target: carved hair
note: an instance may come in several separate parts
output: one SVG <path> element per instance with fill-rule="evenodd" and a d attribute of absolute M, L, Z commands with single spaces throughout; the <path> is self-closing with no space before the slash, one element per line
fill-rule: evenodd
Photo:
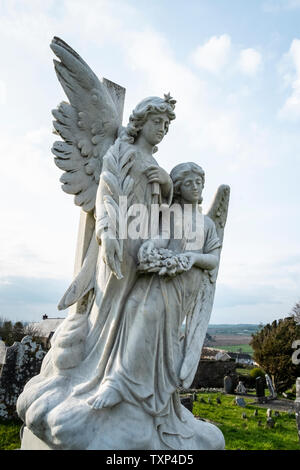
<path fill-rule="evenodd" d="M 157 97 L 150 97 L 146 98 L 139 103 L 132 112 L 129 118 L 129 122 L 127 126 L 123 135 L 124 140 L 126 140 L 130 143 L 134 143 L 137 137 L 143 126 L 147 120 L 149 113 L 166 113 L 170 121 L 175 119 L 175 115 L 174 110 L 176 101 L 169 95 L 164 95 L 164 99 Z"/>
<path fill-rule="evenodd" d="M 174 200 L 179 199 L 181 194 L 180 191 L 180 187 L 185 177 L 189 175 L 191 172 L 195 173 L 201 177 L 203 185 L 204 187 L 205 179 L 205 173 L 203 169 L 198 164 L 191 162 L 186 163 L 182 163 L 175 166 L 171 171 L 170 176 L 173 182 L 174 194 Z M 202 198 L 199 201 L 200 204 L 202 202 Z"/>

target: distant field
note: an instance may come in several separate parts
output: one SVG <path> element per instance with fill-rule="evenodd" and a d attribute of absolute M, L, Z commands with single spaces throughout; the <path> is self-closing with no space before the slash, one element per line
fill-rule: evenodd
<path fill-rule="evenodd" d="M 225 346 L 246 345 L 250 345 L 249 344 L 252 338 L 251 336 L 245 335 L 218 334 L 216 335 L 212 335 L 214 341 L 211 343 L 213 348 L 214 347 Z"/>
<path fill-rule="evenodd" d="M 208 333 L 213 336 L 216 335 L 236 335 L 251 336 L 251 334 L 255 333 L 260 329 L 260 325 L 250 324 L 232 324 L 214 325 L 212 324 L 208 326 Z"/>
<path fill-rule="evenodd" d="M 253 350 L 251 346 L 247 344 L 240 344 L 238 345 L 234 345 L 228 346 L 230 345 L 222 346 L 222 349 L 232 352 L 239 352 L 240 349 L 243 353 L 251 354 L 251 355 L 253 354 Z"/>

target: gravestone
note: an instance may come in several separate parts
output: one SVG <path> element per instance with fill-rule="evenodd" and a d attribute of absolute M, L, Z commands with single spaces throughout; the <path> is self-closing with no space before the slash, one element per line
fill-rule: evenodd
<path fill-rule="evenodd" d="M 193 411 L 193 405 L 194 399 L 193 401 L 193 396 L 189 396 L 187 397 L 182 397 L 180 400 L 182 405 L 186 408 L 191 412 Z"/>
<path fill-rule="evenodd" d="M 267 374 L 265 374 L 265 377 L 268 388 L 270 393 L 270 397 L 268 398 L 274 399 L 278 396 L 277 395 L 274 389 L 272 381 L 269 375 Z"/>
<path fill-rule="evenodd" d="M 265 379 L 262 377 L 260 376 L 256 378 L 256 383 L 255 381 L 256 387 L 256 393 L 257 401 L 261 403 L 265 401 Z"/>
<path fill-rule="evenodd" d="M 300 377 L 298 377 L 296 381 L 296 398 L 295 403 L 296 419 L 298 431 L 298 436 L 300 441 Z"/>
<path fill-rule="evenodd" d="M 224 379 L 224 392 L 228 394 L 232 394 L 234 389 L 233 386 L 233 382 L 231 377 L 229 376 L 225 376 Z"/>
<path fill-rule="evenodd" d="M 245 407 L 246 405 L 245 401 L 244 399 L 240 397 L 236 397 L 235 400 L 236 405 L 240 406 L 241 407 Z"/>
<path fill-rule="evenodd" d="M 236 389 L 236 393 L 243 394 L 247 393 L 246 392 L 246 389 L 242 381 L 239 381 L 239 382 Z"/>
<path fill-rule="evenodd" d="M 273 428 L 274 428 L 275 423 L 272 417 L 268 417 L 267 420 L 267 426 L 272 429 Z"/>
<path fill-rule="evenodd" d="M 41 345 L 34 342 L 30 336 L 25 336 L 21 342 L 15 342 L 12 346 L 7 348 L 5 361 L 0 378 L 0 419 L 9 420 L 17 418 L 16 408 L 16 404 L 18 397 L 22 392 L 27 381 L 40 372 L 41 364 L 46 352 L 42 350 Z"/>
<path fill-rule="evenodd" d="M 267 413 L 265 414 L 267 414 L 267 418 L 271 418 L 272 416 L 272 409 L 268 408 L 270 409 L 267 409 Z"/>

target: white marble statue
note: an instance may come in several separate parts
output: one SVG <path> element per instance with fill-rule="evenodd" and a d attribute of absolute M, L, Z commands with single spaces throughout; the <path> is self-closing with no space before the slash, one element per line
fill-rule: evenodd
<path fill-rule="evenodd" d="M 122 101 L 125 90 L 106 80 L 100 81 L 78 54 L 60 39 L 54 38 L 51 47 L 60 60 L 55 66 L 58 77 L 70 101 L 62 104 L 54 111 L 56 132 L 65 140 L 54 143 L 53 149 L 58 167 L 65 171 L 61 179 L 64 191 L 75 195 L 75 203 L 82 207 L 82 214 L 74 280 L 58 305 L 61 310 L 70 307 L 69 314 L 56 331 L 39 375 L 28 382 L 18 400 L 17 412 L 26 425 L 22 441 L 22 449 L 63 449 L 67 450 L 120 449 L 224 449 L 224 439 L 220 430 L 212 424 L 198 420 L 181 404 L 178 391 L 191 385 L 197 368 L 212 308 L 229 199 L 229 186 L 221 186 L 207 215 L 202 216 L 200 202 L 205 179 L 203 169 L 195 163 L 181 163 L 169 174 L 159 166 L 153 155 L 175 116 L 175 101 L 170 96 L 146 98 L 136 106 L 126 127 L 122 127 Z M 142 207 L 148 215 L 157 204 L 161 209 L 160 220 L 155 232 L 150 231 L 149 218 L 140 217 L 137 224 L 133 208 Z M 176 216 L 171 218 L 169 233 L 162 224 L 163 214 L 190 206 L 191 224 L 187 225 Z M 145 236 L 132 237 L 129 232 L 131 227 L 147 229 Z M 190 245 L 190 233 L 201 233 L 199 246 Z M 121 235 L 123 213 L 129 214 L 126 223 L 127 236 Z M 178 238 L 175 225 L 182 224 L 182 236 Z"/>

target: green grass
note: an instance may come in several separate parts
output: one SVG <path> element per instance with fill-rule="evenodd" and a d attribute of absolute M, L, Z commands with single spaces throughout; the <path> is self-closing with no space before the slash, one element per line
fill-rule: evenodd
<path fill-rule="evenodd" d="M 244 409 L 234 404 L 235 399 L 235 395 L 225 395 L 214 393 L 202 393 L 198 395 L 198 399 L 194 404 L 194 415 L 210 421 L 217 425 L 224 434 L 226 446 L 226 450 L 300 450 L 295 415 L 290 416 L 285 412 L 280 412 L 280 417 L 272 417 L 275 421 L 275 428 L 269 429 L 266 424 L 266 408 L 261 408 L 257 405 L 248 405 L 253 400 L 245 398 L 246 406 Z M 19 434 L 21 423 L 17 422 L 7 423 L 0 420 L 0 450 L 14 450 L 20 448 L 20 441 Z M 215 403 L 218 395 L 221 400 L 221 404 Z M 206 403 L 200 403 L 199 398 L 204 397 Z M 258 409 L 258 417 L 254 416 L 254 409 Z M 212 404 L 207 404 L 207 398 L 211 398 Z M 246 413 L 247 419 L 242 418 L 242 413 Z M 262 426 L 257 424 L 260 419 Z"/>
<path fill-rule="evenodd" d="M 224 395 L 213 393 L 200 393 L 194 405 L 193 414 L 201 418 L 206 419 L 216 424 L 223 433 L 226 445 L 226 450 L 300 450 L 295 415 L 290 416 L 285 412 L 280 412 L 280 417 L 274 417 L 273 411 L 273 418 L 275 422 L 275 426 L 272 430 L 268 428 L 266 422 L 266 408 L 260 408 L 256 405 L 248 405 L 253 399 L 245 399 L 246 407 L 244 408 L 235 405 L 235 396 L 231 395 Z M 212 404 L 198 402 L 201 395 L 207 403 L 208 396 L 211 396 Z M 218 395 L 221 400 L 221 404 L 215 403 Z M 253 416 L 256 408 L 258 411 L 258 417 Z M 242 413 L 246 413 L 247 419 L 242 418 Z M 263 425 L 258 426 L 259 419 Z"/>
<path fill-rule="evenodd" d="M 241 353 L 246 353 L 251 355 L 253 354 L 253 350 L 251 346 L 248 344 L 239 344 L 241 345 L 218 346 L 219 349 L 221 349 L 232 352 L 239 352 L 240 349 L 243 352 Z"/>
<path fill-rule="evenodd" d="M 19 434 L 22 423 L 16 421 L 8 423 L 0 420 L 0 450 L 12 450 L 19 449 L 21 444 Z"/>

